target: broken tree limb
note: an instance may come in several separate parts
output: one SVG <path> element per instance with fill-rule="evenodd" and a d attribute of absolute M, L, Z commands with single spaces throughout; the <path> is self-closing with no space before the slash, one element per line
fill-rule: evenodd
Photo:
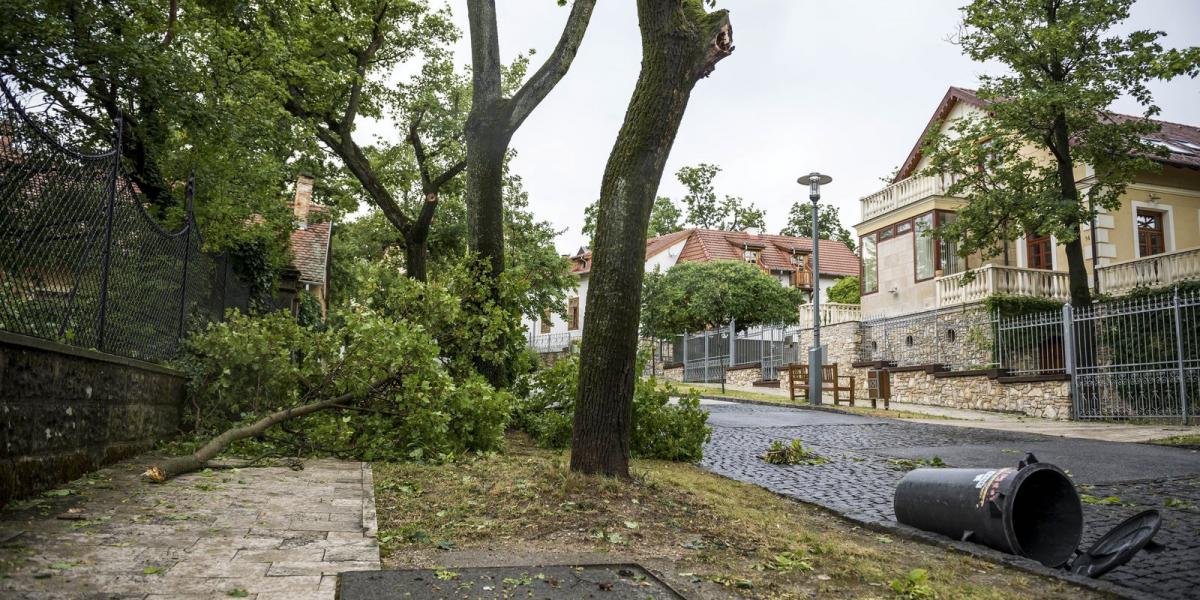
<path fill-rule="evenodd" d="M 305 416 L 322 410 L 334 408 L 345 408 L 347 402 L 369 397 L 390 383 L 391 379 L 378 382 L 364 393 L 349 393 L 317 402 L 297 406 L 272 413 L 250 424 L 229 429 L 214 438 L 192 454 L 168 459 L 157 465 L 152 465 L 143 473 L 151 482 L 162 483 L 173 477 L 201 469 L 212 459 L 221 453 L 233 442 L 260 435 L 273 426 L 294 418 Z"/>

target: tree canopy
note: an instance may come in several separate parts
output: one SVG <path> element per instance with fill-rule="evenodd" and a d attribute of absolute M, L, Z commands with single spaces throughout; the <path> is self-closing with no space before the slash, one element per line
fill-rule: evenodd
<path fill-rule="evenodd" d="M 648 238 L 656 237 L 683 230 L 684 226 L 682 222 L 682 212 L 670 198 L 659 196 L 651 207 L 651 212 L 646 234 Z M 589 239 L 593 238 L 595 234 L 597 203 L 593 202 L 584 208 L 584 222 L 582 233 Z"/>
<path fill-rule="evenodd" d="M 1054 235 L 1066 248 L 1072 304 L 1087 305 L 1090 298 L 1079 229 L 1100 209 L 1113 210 L 1120 206 L 1120 197 L 1137 172 L 1156 168 L 1150 157 L 1158 151 L 1145 138 L 1160 127 L 1148 119 L 1159 112 L 1147 85 L 1148 81 L 1200 73 L 1200 49 L 1165 50 L 1159 42 L 1164 32 L 1141 30 L 1119 35 L 1111 31 L 1128 17 L 1133 0 L 975 0 L 964 8 L 964 28 L 958 40 L 965 54 L 978 62 L 995 61 L 1007 67 L 1007 73 L 982 76 L 978 94 L 987 104 L 986 113 L 952 123 L 950 136 L 936 131 L 923 145 L 930 164 L 923 174 L 958 176 L 948 192 L 970 200 L 938 235 L 956 243 L 959 255 L 997 255 L 1003 243 L 1023 235 Z M 1123 118 L 1108 111 L 1113 102 L 1127 94 L 1143 107 L 1141 118 Z M 1076 165 L 1089 164 L 1095 172 L 1081 197 L 1074 173 Z"/>
<path fill-rule="evenodd" d="M 767 324 L 794 324 L 799 317 L 797 307 L 805 301 L 802 290 L 783 286 L 779 281 L 752 265 L 739 261 L 682 262 L 664 273 L 649 273 L 645 278 L 641 321 L 644 335 L 665 338 L 687 331 L 696 331 L 711 327 L 727 326 L 732 321 L 739 330 Z"/>
<path fill-rule="evenodd" d="M 842 241 L 853 253 L 857 249 L 853 234 L 841 224 L 839 210 L 831 204 L 818 204 L 818 235 L 819 239 Z M 791 206 L 788 223 L 780 233 L 782 235 L 798 237 L 812 237 L 812 209 L 810 203 L 798 201 Z"/>
<path fill-rule="evenodd" d="M 765 229 L 765 212 L 740 198 L 728 195 L 720 199 L 714 189 L 713 179 L 721 172 L 720 166 L 704 163 L 694 166 L 685 166 L 676 173 L 676 178 L 689 190 L 682 199 L 687 209 L 687 222 L 700 228 L 730 231 L 744 231 L 748 229 Z"/>
<path fill-rule="evenodd" d="M 853 304 L 859 304 L 861 291 L 859 278 L 856 276 L 842 277 L 827 290 L 827 297 L 830 302 Z"/>

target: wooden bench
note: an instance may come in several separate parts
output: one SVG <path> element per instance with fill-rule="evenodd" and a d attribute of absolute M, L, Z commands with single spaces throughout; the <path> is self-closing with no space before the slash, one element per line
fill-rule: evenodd
<path fill-rule="evenodd" d="M 842 401 L 841 392 L 849 392 L 849 397 L 846 401 L 849 406 L 853 406 L 855 398 L 855 376 L 839 376 L 837 363 L 836 364 L 822 365 L 821 382 L 821 392 L 832 391 L 834 396 L 834 406 L 838 405 Z M 807 364 L 788 364 L 790 397 L 793 402 L 797 399 L 797 391 L 800 391 L 800 398 L 807 398 L 809 385 L 809 368 Z M 848 380 L 848 385 L 841 384 L 843 380 Z M 874 407 L 874 400 L 871 405 Z"/>

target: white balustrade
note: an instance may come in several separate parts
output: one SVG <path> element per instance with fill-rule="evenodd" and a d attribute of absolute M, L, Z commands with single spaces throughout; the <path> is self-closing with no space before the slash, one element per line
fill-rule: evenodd
<path fill-rule="evenodd" d="M 993 265 L 987 265 L 973 271 L 975 277 L 969 278 L 966 272 L 940 277 L 935 280 L 937 307 L 944 307 L 980 301 L 994 294 L 1033 296 L 1065 301 L 1069 299 L 1069 279 L 1067 273 L 1063 272 Z"/>
<path fill-rule="evenodd" d="M 848 322 L 861 321 L 861 307 L 857 304 L 822 302 L 820 306 L 820 321 L 822 326 Z M 800 317 L 798 324 L 801 327 L 811 327 L 813 322 L 812 304 L 799 305 Z"/>
<path fill-rule="evenodd" d="M 943 177 L 928 176 L 922 177 L 910 177 L 890 185 L 875 193 L 861 198 L 862 221 L 866 221 L 880 215 L 932 196 L 945 195 L 950 186 L 956 181 L 957 177 L 948 175 Z"/>
<path fill-rule="evenodd" d="M 1138 287 L 1161 287 L 1184 281 L 1200 279 L 1200 248 L 1192 248 L 1184 250 L 1152 256 L 1099 267 L 1100 290 L 1107 294 L 1122 294 Z"/>

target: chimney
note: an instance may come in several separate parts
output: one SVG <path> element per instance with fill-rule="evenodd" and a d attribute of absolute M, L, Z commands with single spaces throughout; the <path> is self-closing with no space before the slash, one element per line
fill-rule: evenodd
<path fill-rule="evenodd" d="M 294 200 L 292 205 L 295 217 L 299 223 L 300 229 L 306 229 L 309 210 L 313 195 L 313 186 L 314 180 L 311 176 L 304 174 L 300 174 L 297 180 Z"/>

